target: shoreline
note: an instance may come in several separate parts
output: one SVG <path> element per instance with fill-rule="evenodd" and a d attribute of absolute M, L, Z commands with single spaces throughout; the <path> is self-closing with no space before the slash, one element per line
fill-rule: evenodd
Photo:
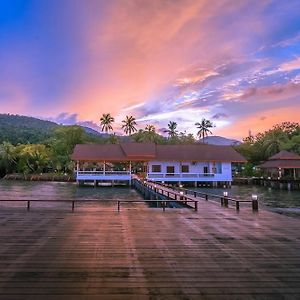
<path fill-rule="evenodd" d="M 8 174 L 4 176 L 1 180 L 16 181 L 35 181 L 54 182 L 76 182 L 75 177 L 72 175 L 56 174 L 48 173 L 50 174 L 44 173 L 42 174 Z"/>

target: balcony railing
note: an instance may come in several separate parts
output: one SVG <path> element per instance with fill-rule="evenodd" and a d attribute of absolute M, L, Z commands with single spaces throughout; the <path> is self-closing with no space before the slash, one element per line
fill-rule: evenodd
<path fill-rule="evenodd" d="M 78 175 L 92 176 L 97 175 L 108 175 L 106 176 L 113 175 L 129 175 L 131 174 L 130 171 L 78 171 L 77 174 Z"/>
<path fill-rule="evenodd" d="M 216 175 L 213 173 L 148 173 L 147 176 L 149 178 L 202 178 L 209 177 L 213 177 Z"/>
<path fill-rule="evenodd" d="M 131 180 L 131 172 L 129 171 L 77 171 L 76 174 L 77 181 L 78 180 L 126 180 Z"/>

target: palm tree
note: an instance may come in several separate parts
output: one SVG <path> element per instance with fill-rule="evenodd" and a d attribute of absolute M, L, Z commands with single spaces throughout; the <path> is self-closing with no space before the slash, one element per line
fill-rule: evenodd
<path fill-rule="evenodd" d="M 122 124 L 122 128 L 126 134 L 130 135 L 134 132 L 138 130 L 136 129 L 135 125 L 137 125 L 136 120 L 133 116 L 126 116 L 125 120 L 122 121 L 123 125 Z"/>
<path fill-rule="evenodd" d="M 102 133 L 104 130 L 107 134 L 108 132 L 113 130 L 112 123 L 114 122 L 114 118 L 109 114 L 111 113 L 106 113 L 108 114 L 103 114 L 101 118 L 100 119 L 101 129 Z"/>
<path fill-rule="evenodd" d="M 16 147 L 11 144 L 12 143 L 7 142 L 3 142 L 0 146 L 0 164 L 5 168 L 5 172 L 8 173 L 12 171 L 17 162 L 17 156 Z"/>
<path fill-rule="evenodd" d="M 283 149 L 283 145 L 288 141 L 288 138 L 286 134 L 280 130 L 273 130 L 267 135 L 265 140 L 263 142 L 264 154 L 265 152 L 266 157 L 269 157 L 279 152 Z"/>
<path fill-rule="evenodd" d="M 207 134 L 212 134 L 212 131 L 209 129 L 214 127 L 214 125 L 211 121 L 204 118 L 203 118 L 199 124 L 199 122 L 195 123 L 195 124 L 199 130 L 197 134 L 201 139 L 201 136 L 204 144 L 204 138 L 209 135 Z"/>
<path fill-rule="evenodd" d="M 155 126 L 153 125 L 146 125 L 145 130 L 146 132 L 151 133 L 155 133 Z"/>
<path fill-rule="evenodd" d="M 177 123 L 172 121 L 171 120 L 168 124 L 168 129 L 164 130 L 164 132 L 168 133 L 169 138 L 173 138 L 177 136 L 178 135 L 178 131 L 176 130 L 177 126 Z"/>

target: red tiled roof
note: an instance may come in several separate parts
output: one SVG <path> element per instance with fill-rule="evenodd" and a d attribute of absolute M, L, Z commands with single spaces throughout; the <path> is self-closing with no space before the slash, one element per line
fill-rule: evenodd
<path fill-rule="evenodd" d="M 286 169 L 296 169 L 300 168 L 300 161 L 299 159 L 295 160 L 290 159 L 286 160 L 271 160 L 267 161 L 258 167 L 263 168 L 270 168 L 275 169 L 279 168 Z"/>
<path fill-rule="evenodd" d="M 205 161 L 240 162 L 246 162 L 245 158 L 231 147 L 229 146 L 219 146 L 203 144 L 189 145 L 157 145 L 153 143 L 122 143 L 120 144 L 105 144 L 101 145 L 97 144 L 80 144 L 76 146 L 72 155 L 72 160 L 87 161 L 147 161 L 151 160 L 174 161 Z"/>
<path fill-rule="evenodd" d="M 268 159 L 269 161 L 272 160 L 300 160 L 300 156 L 294 153 L 284 150 L 283 150 L 278 153 L 274 155 Z"/>

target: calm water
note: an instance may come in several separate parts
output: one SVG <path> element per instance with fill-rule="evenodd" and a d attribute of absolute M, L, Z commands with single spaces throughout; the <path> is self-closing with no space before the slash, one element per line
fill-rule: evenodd
<path fill-rule="evenodd" d="M 106 206 L 116 206 L 116 204 L 106 200 L 126 199 L 127 200 L 141 200 L 143 199 L 135 190 L 128 187 L 118 187 L 114 188 L 108 187 L 95 188 L 91 186 L 79 187 L 74 183 L 43 182 L 10 181 L 0 180 L 0 199 L 6 200 L 11 199 L 13 200 L 18 199 L 41 199 L 46 200 L 55 199 L 59 200 L 74 199 L 97 199 L 102 201 L 101 207 Z M 32 203 L 33 208 L 39 207 L 62 208 L 70 209 L 70 204 L 66 203 L 52 203 L 48 202 L 42 203 Z M 27 204 L 23 202 L 0 202 L 0 207 L 17 207 L 24 208 Z M 81 203 L 76 205 L 86 209 L 95 207 L 95 203 Z"/>
<path fill-rule="evenodd" d="M 125 199 L 130 200 L 141 200 L 143 199 L 135 190 L 128 187 L 100 187 L 96 188 L 92 187 L 78 187 L 73 183 L 39 182 L 13 181 L 6 181 L 2 180 L 0 183 L 0 199 L 57 199 L 61 200 L 66 199 L 96 199 L 103 200 L 103 204 L 107 200 Z M 234 186 L 230 189 L 227 189 L 229 197 L 244 199 L 251 199 L 251 194 L 258 194 L 260 205 L 266 208 L 280 213 L 291 214 L 300 216 L 300 191 L 283 191 L 270 189 L 258 186 L 250 186 L 245 185 L 241 186 Z M 199 191 L 222 195 L 225 189 L 217 188 L 198 188 Z M 24 207 L 24 203 L 17 203 L 12 206 L 17 206 Z M 42 205 L 45 206 L 58 205 L 58 203 Z M 0 203 L 0 206 L 7 205 L 9 203 Z M 108 203 L 106 205 L 112 205 Z"/>
<path fill-rule="evenodd" d="M 214 194 L 223 195 L 223 191 L 227 191 L 229 197 L 239 199 L 251 199 L 251 194 L 257 194 L 259 201 L 260 205 L 269 210 L 275 211 L 280 213 L 291 214 L 296 214 L 300 216 L 300 191 L 295 191 L 277 190 L 259 186 L 255 186 L 241 185 L 239 186 L 233 186 L 229 189 L 215 188 L 192 188 L 193 190 L 197 190 L 201 192 L 213 193 Z"/>

